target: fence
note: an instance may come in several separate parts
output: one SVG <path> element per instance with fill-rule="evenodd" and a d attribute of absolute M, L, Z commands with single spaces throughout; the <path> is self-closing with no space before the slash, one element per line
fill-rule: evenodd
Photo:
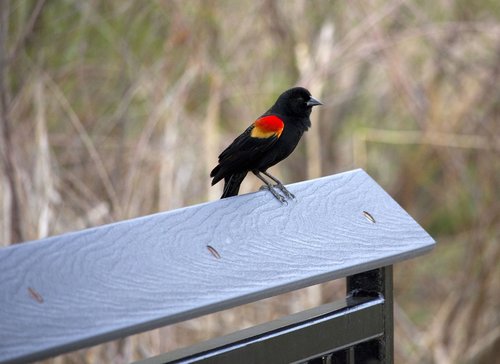
<path fill-rule="evenodd" d="M 177 351 L 147 359 L 144 363 L 184 362 L 227 363 L 339 363 L 392 362 L 393 341 L 392 294 L 392 264 L 428 252 L 435 244 L 432 238 L 379 186 L 361 169 L 288 186 L 298 199 L 284 206 L 264 191 L 166 212 L 0 249 L 0 363 L 34 361 L 115 339 L 334 279 L 347 277 L 347 294 L 345 299 Z"/>

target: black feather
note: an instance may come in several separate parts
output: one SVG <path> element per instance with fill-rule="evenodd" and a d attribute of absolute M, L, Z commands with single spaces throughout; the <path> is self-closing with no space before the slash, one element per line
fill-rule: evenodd
<path fill-rule="evenodd" d="M 321 103 L 312 97 L 309 91 L 301 87 L 296 87 L 283 92 L 272 107 L 260 117 L 274 115 L 283 121 L 284 126 L 280 135 L 276 134 L 267 138 L 260 138 L 252 137 L 252 131 L 256 125 L 251 125 L 240 135 L 219 155 L 218 164 L 210 173 L 213 185 L 223 179 L 226 181 L 222 198 L 237 195 L 241 183 L 249 171 L 258 172 L 264 172 L 270 167 L 289 156 L 297 145 L 303 134 L 312 125 L 309 118 L 313 106 Z"/>

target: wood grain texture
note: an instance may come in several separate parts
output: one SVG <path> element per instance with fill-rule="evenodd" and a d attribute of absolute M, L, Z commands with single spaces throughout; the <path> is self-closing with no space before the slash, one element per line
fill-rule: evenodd
<path fill-rule="evenodd" d="M 285 292 L 401 261 L 424 253 L 434 247 L 434 241 L 386 192 L 361 169 L 332 176 L 290 185 L 289 189 L 298 199 L 283 206 L 265 191 L 235 197 L 148 216 L 0 249 L 0 362 L 32 360 L 62 353 L 127 335 L 140 332 Z M 364 212 L 368 212 L 375 222 L 367 218 Z"/>

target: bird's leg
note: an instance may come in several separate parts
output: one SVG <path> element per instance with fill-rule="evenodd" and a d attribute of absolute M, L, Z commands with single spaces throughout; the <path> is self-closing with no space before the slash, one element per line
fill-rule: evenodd
<path fill-rule="evenodd" d="M 265 171 L 261 172 L 264 174 L 275 182 L 276 182 L 276 186 L 282 191 L 287 198 L 291 199 L 295 199 L 295 195 L 290 192 L 279 180 L 271 175 Z"/>
<path fill-rule="evenodd" d="M 288 204 L 286 203 L 288 203 L 285 198 L 277 192 L 272 184 L 265 179 L 260 175 L 259 171 L 251 171 L 266 184 L 261 187 L 262 188 L 270 191 L 276 199 L 282 203 Z"/>

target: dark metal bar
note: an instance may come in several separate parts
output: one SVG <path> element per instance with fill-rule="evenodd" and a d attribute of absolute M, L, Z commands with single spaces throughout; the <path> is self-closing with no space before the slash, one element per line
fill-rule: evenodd
<path fill-rule="evenodd" d="M 335 352 L 331 354 L 331 359 L 332 363 L 337 364 L 350 364 L 350 358 L 352 353 L 353 355 L 353 351 L 351 347 Z"/>
<path fill-rule="evenodd" d="M 141 361 L 142 364 L 174 363 L 215 363 L 219 364 L 230 363 L 303 363 L 318 357 L 326 362 L 331 359 L 332 353 L 362 342 L 375 339 L 383 335 L 384 331 L 384 302 L 383 298 L 363 297 L 352 297 L 348 300 L 343 300 L 321 306 L 231 334 L 226 336 L 217 338 L 186 348 Z M 344 356 L 346 360 L 350 360 L 349 348 Z"/>
<path fill-rule="evenodd" d="M 348 296 L 352 298 L 369 297 L 380 297 L 384 299 L 383 310 L 384 334 L 379 339 L 357 345 L 354 349 L 354 359 L 356 363 L 374 363 L 393 364 L 394 341 L 393 302 L 393 274 L 392 266 L 388 266 L 357 274 L 346 278 Z"/>

